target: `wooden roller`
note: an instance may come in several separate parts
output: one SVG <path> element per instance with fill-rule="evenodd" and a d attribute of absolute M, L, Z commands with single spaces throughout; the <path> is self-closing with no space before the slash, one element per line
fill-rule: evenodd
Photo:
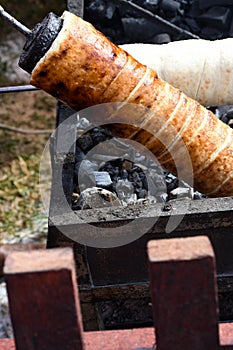
<path fill-rule="evenodd" d="M 211 112 L 176 88 L 159 78 L 154 70 L 140 63 L 122 49 L 112 43 L 89 23 L 66 11 L 63 15 L 63 26 L 57 37 L 48 51 L 40 60 L 32 72 L 31 84 L 44 90 L 75 109 L 91 106 L 108 102 L 120 102 L 118 109 L 126 112 L 121 114 L 121 124 L 115 126 L 112 130 L 124 137 L 130 138 L 141 143 L 155 155 L 162 166 L 172 173 L 177 174 L 177 168 L 186 170 L 186 159 L 184 155 L 187 150 L 192 163 L 195 188 L 202 192 L 211 196 L 233 196 L 233 132 L 231 128 L 223 123 Z M 126 109 L 127 104 L 138 105 L 138 112 L 131 114 Z M 114 119 L 113 114 L 106 113 L 103 124 Z"/>

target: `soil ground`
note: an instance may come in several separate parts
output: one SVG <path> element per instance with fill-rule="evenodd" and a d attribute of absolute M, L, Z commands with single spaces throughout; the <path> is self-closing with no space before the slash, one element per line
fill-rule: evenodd
<path fill-rule="evenodd" d="M 1 126 L 0 133 L 0 242 L 4 242 L 11 241 L 13 236 L 20 236 L 20 232 L 24 230 L 36 229 L 33 222 L 38 222 L 44 218 L 38 183 L 39 179 L 39 167 L 41 155 L 50 135 L 49 133 L 39 134 L 24 134 L 17 132 L 10 131 Z M 4 94 L 0 94 L 0 124 L 27 130 L 50 129 L 54 129 L 56 114 L 56 101 L 51 97 L 42 91 L 36 91 L 32 92 L 27 92 Z M 23 42 L 22 36 L 12 27 L 0 17 L 0 86 L 6 86 L 24 84 L 29 84 L 29 77 L 23 74 L 17 67 L 17 61 L 22 49 L 21 44 Z M 22 7 L 22 2 L 14 0 L 9 1 L 2 0 L 1 4 L 5 9 L 19 20 L 25 25 L 32 28 L 45 17 L 46 14 L 51 11 L 60 15 L 66 7 L 66 0 L 52 0 L 48 1 L 40 0 L 25 0 Z"/>

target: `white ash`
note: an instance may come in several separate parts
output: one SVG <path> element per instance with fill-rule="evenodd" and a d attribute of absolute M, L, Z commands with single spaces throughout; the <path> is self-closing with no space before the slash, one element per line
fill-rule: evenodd
<path fill-rule="evenodd" d="M 10 315 L 9 311 L 8 296 L 7 298 L 6 284 L 7 283 L 4 282 L 0 283 L 0 338 L 11 338 L 13 337 L 13 333 Z"/>

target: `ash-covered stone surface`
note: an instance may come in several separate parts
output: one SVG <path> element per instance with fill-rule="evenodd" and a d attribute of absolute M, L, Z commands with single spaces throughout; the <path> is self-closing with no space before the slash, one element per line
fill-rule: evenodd
<path fill-rule="evenodd" d="M 182 34 L 178 34 L 169 29 L 169 35 L 163 25 L 156 21 L 151 20 L 148 16 L 143 13 L 143 9 L 154 15 L 158 16 L 169 23 L 177 26 L 204 39 L 220 39 L 233 36 L 233 2 L 230 0 L 147 0 L 119 1 L 117 6 L 117 1 L 101 0 L 85 0 L 85 6 L 84 17 L 94 25 L 114 42 L 118 44 L 126 43 L 141 42 L 160 44 L 175 40 L 181 40 Z M 130 9 L 129 2 L 137 5 L 141 10 Z"/>

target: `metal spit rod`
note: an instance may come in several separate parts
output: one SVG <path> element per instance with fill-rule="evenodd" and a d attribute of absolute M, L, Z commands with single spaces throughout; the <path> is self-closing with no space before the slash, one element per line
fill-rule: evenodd
<path fill-rule="evenodd" d="M 0 94 L 5 93 L 21 92 L 28 91 L 34 91 L 39 90 L 39 89 L 31 85 L 20 85 L 18 86 L 12 86 L 0 87 Z"/>
<path fill-rule="evenodd" d="M 7 13 L 1 5 L 0 6 L 0 15 L 5 18 L 8 22 L 10 24 L 13 26 L 20 32 L 26 36 L 29 36 L 31 32 L 31 30 L 22 24 L 8 13 L 8 11 Z M 37 88 L 31 85 L 20 85 L 18 86 L 14 86 L 0 87 L 0 94 L 3 93 L 20 92 L 27 91 L 31 91 L 38 90 Z"/>
<path fill-rule="evenodd" d="M 1 5 L 0 6 L 0 15 L 6 19 L 9 23 L 10 24 L 13 26 L 20 32 L 24 35 L 26 36 L 30 35 L 31 31 L 31 30 L 22 24 L 8 13 L 8 11 L 7 13 Z"/>

